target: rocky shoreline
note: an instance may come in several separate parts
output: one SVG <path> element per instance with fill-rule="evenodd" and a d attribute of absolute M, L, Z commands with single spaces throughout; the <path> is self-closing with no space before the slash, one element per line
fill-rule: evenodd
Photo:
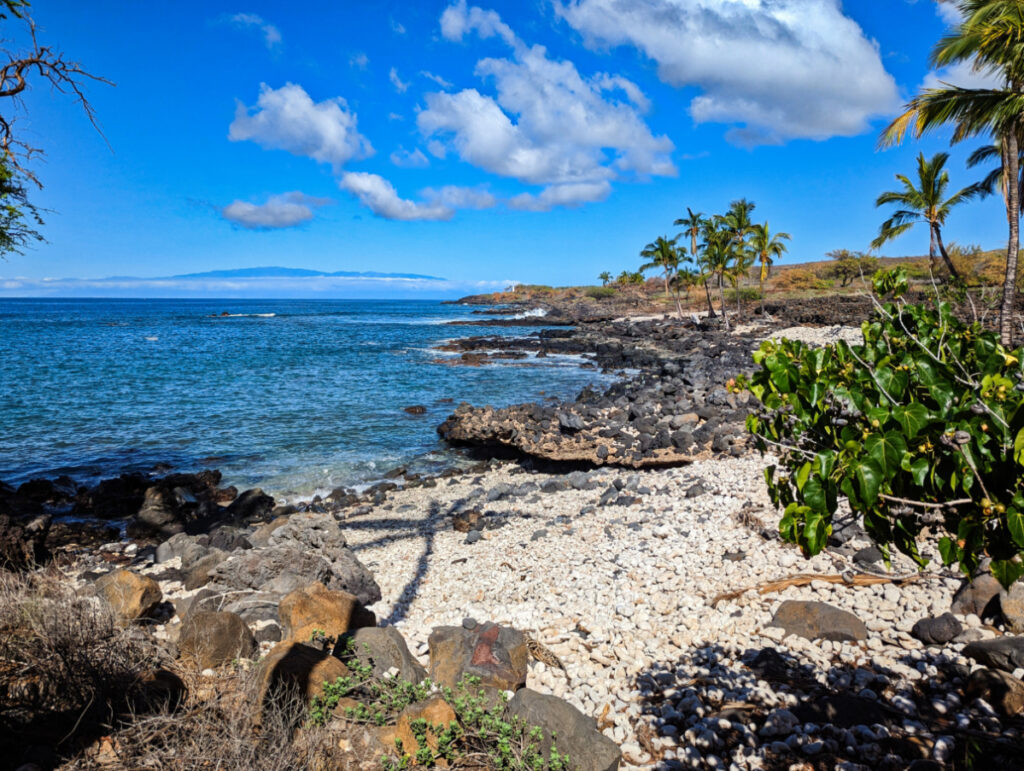
<path fill-rule="evenodd" d="M 538 331 L 515 340 L 476 337 L 453 341 L 448 352 L 481 356 L 475 366 L 567 353 L 623 377 L 605 390 L 587 389 L 575 400 L 500 408 L 459 405 L 438 431 L 489 460 L 429 479 L 395 470 L 390 479 L 360 493 L 343 488 L 303 504 L 283 506 L 261 491 L 225 488 L 217 471 L 151 478 L 132 474 L 83 490 L 67 479 L 0 487 L 0 558 L 19 570 L 41 561 L 58 565 L 80 595 L 115 608 L 125 622 L 149 635 L 169 659 L 207 673 L 262 656 L 261 677 L 270 682 L 284 657 L 306 656 L 307 675 L 346 666 L 329 653 L 303 653 L 315 631 L 370 640 L 389 670 L 453 682 L 467 671 L 535 703 L 531 720 L 571 726 L 566 741 L 580 768 L 922 769 L 954 767 L 970 748 L 1001 768 L 1017 768 L 1024 727 L 1024 591 L 1002 592 L 986 574 L 970 584 L 934 565 L 922 575 L 897 558 L 889 569 L 855 522 L 842 522 L 825 553 L 809 561 L 778 538 L 761 471 L 769 460 L 752 453 L 743 428 L 750 398 L 725 388 L 728 380 L 749 367 L 751 350 L 769 333 L 823 342 L 851 333 L 847 327 L 790 329 L 791 324 L 856 322 L 856 311 L 794 306 L 732 333 L 701 320 L 600 321 Z M 541 647 L 532 664 L 527 636 Z"/>

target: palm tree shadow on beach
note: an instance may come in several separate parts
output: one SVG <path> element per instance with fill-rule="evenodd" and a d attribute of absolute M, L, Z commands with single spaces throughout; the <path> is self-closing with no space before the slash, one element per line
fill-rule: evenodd
<path fill-rule="evenodd" d="M 904 771 L 915 761 L 929 760 L 934 741 L 921 738 L 922 731 L 907 728 L 908 716 L 894 705 L 907 703 L 899 697 L 909 698 L 917 706 L 912 719 L 934 737 L 952 737 L 956 743 L 950 758 L 933 768 L 970 769 L 1024 769 L 1021 740 L 1004 736 L 1008 727 L 1024 734 L 1024 717 L 999 718 L 972 711 L 970 728 L 959 727 L 952 715 L 935 710 L 935 699 L 952 691 L 960 696 L 963 706 L 956 711 L 966 712 L 972 701 L 963 694 L 969 669 L 952 661 L 945 654 L 924 648 L 921 660 L 936 673 L 916 681 L 912 691 L 897 687 L 901 677 L 890 669 L 873 666 L 868 651 L 859 665 L 835 662 L 825 669 L 771 645 L 739 651 L 712 644 L 693 650 L 675 662 L 657 662 L 636 676 L 630 686 L 640 693 L 641 718 L 634 721 L 634 733 L 652 761 L 668 768 L 705 767 L 710 754 L 729 765 L 733 752 L 749 754 L 759 744 L 763 749 L 763 762 L 757 767 L 770 771 L 798 768 L 820 771 L 835 769 L 844 761 L 880 771 Z M 659 746 L 658 735 L 675 736 L 676 761 L 663 759 L 667 747 Z M 907 653 L 900 663 L 915 669 L 920 662 Z M 867 688 L 879 698 L 858 695 Z M 778 714 L 786 709 L 792 716 Z"/>
<path fill-rule="evenodd" d="M 409 580 L 396 600 L 389 615 L 380 621 L 380 625 L 392 626 L 406 618 L 410 604 L 417 594 L 430 568 L 433 555 L 436 535 L 441 525 L 438 521 L 441 517 L 441 507 L 437 501 L 430 501 L 427 517 L 423 520 L 409 520 L 398 518 L 359 519 L 354 524 L 363 529 L 383 531 L 387 534 L 377 539 L 360 544 L 353 544 L 348 547 L 355 552 L 393 541 L 397 539 L 423 538 L 423 550 L 417 559 L 415 573 Z M 397 529 L 405 531 L 400 534 L 394 534 Z M 453 508 L 460 503 L 456 502 Z"/>

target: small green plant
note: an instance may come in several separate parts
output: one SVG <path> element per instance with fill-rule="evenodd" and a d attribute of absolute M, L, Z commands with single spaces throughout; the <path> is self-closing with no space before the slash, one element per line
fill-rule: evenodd
<path fill-rule="evenodd" d="M 544 733 L 540 728 L 527 726 L 520 718 L 506 716 L 506 697 L 483 688 L 479 677 L 465 676 L 455 688 L 440 688 L 428 681 L 413 684 L 398 678 L 374 678 L 371 665 L 361 664 L 354 656 L 348 665 L 353 675 L 324 684 L 323 694 L 311 702 L 308 717 L 312 725 L 324 725 L 331 719 L 343 697 L 359 701 L 359 706 L 344 709 L 342 715 L 347 720 L 381 726 L 394 723 L 401 711 L 411 704 L 425 700 L 432 694 L 439 694 L 453 709 L 457 719 L 448 725 L 429 725 L 425 719 L 411 720 L 410 727 L 418 749 L 412 755 L 396 736 L 395 743 L 397 757 L 381 757 L 381 764 L 385 771 L 403 771 L 413 766 L 434 766 L 441 758 L 453 765 L 465 757 L 487 758 L 487 764 L 498 771 L 569 771 L 571 758 L 554 747 L 557 735 L 550 736 L 552 745 L 546 757 L 543 752 Z M 427 740 L 428 732 L 432 732 L 436 742 L 435 750 Z M 351 654 L 351 641 L 344 641 L 346 651 Z"/>
<path fill-rule="evenodd" d="M 766 341 L 753 358 L 760 369 L 737 384 L 749 387 L 764 407 L 747 422 L 762 451 L 781 453 L 780 465 L 767 468 L 765 476 L 773 503 L 783 511 L 779 532 L 811 556 L 825 547 L 840 495 L 845 495 L 871 536 L 885 550 L 892 544 L 923 566 L 916 539 L 926 525 L 945 531 L 938 545 L 944 564 L 958 563 L 964 574 L 973 574 L 984 556 L 992 557 L 992 574 L 1007 587 L 1024 573 L 1024 480 L 1020 472 L 1024 462 L 1024 351 L 1007 351 L 994 333 L 958 321 L 946 301 L 934 307 L 904 303 L 907 275 L 902 269 L 875 274 L 876 311 L 862 326 L 864 344 L 811 348 L 793 340 Z"/>
<path fill-rule="evenodd" d="M 325 682 L 322 694 L 314 698 L 309 708 L 309 721 L 315 725 L 324 725 L 329 721 L 343 698 L 353 698 L 359 705 L 346 707 L 342 715 L 349 721 L 383 726 L 393 721 L 405 707 L 428 698 L 433 688 L 429 680 L 416 685 L 400 678 L 381 678 L 374 676 L 372 664 L 361 661 L 351 654 L 351 639 L 344 641 L 343 655 L 351 674 L 331 682 Z"/>

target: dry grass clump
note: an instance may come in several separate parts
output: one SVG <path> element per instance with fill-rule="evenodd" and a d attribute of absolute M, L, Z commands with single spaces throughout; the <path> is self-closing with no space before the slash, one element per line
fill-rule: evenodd
<path fill-rule="evenodd" d="M 176 708 L 169 703 L 151 713 L 126 715 L 110 734 L 60 767 L 66 771 L 104 771 L 144 769 L 180 771 L 292 771 L 299 769 L 341 769 L 345 766 L 336 736 L 332 742 L 326 730 L 300 728 L 306 706 L 297 694 L 275 702 L 274 708 L 261 710 L 259 678 L 246 671 L 192 679 L 187 700 Z"/>
<path fill-rule="evenodd" d="M 96 730 L 124 708 L 128 700 L 141 694 L 140 683 L 159 663 L 159 653 L 140 630 L 120 629 L 107 605 L 94 598 L 79 597 L 59 576 L 44 573 L 16 574 L 0 570 L 0 752 L 4 759 L 15 759 L 25 747 L 37 744 L 61 751 Z"/>

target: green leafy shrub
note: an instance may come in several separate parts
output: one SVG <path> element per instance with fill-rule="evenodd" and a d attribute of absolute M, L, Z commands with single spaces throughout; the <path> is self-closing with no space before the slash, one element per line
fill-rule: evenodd
<path fill-rule="evenodd" d="M 584 291 L 587 297 L 598 300 L 614 297 L 616 293 L 615 287 L 609 286 L 605 286 L 599 287 L 595 286 L 593 287 L 589 287 Z"/>
<path fill-rule="evenodd" d="M 347 707 L 344 711 L 345 718 L 353 722 L 366 723 L 382 726 L 394 721 L 402 710 L 411 704 L 427 699 L 431 692 L 431 683 L 413 684 L 400 678 L 379 678 L 374 676 L 372 664 L 362 662 L 353 655 L 352 640 L 348 638 L 343 641 L 342 653 L 351 674 L 331 682 L 324 682 L 323 694 L 313 699 L 309 709 L 309 721 L 316 726 L 326 725 L 342 698 L 351 697 L 359 702 L 359 707 Z"/>
<path fill-rule="evenodd" d="M 862 326 L 864 344 L 851 346 L 843 342 L 817 349 L 789 340 L 765 342 L 754 356 L 759 368 L 749 380 L 740 379 L 761 401 L 764 409 L 747 420 L 761 450 L 781 453 L 780 466 L 766 469 L 766 480 L 774 505 L 784 510 L 779 532 L 811 556 L 826 546 L 839 496 L 844 494 L 874 540 L 887 552 L 890 543 L 923 566 L 916 539 L 926 524 L 946 531 L 938 545 L 945 565 L 958 562 L 963 573 L 972 574 L 984 556 L 992 557 L 992 572 L 1006 587 L 1024 573 L 1024 486 L 1020 474 L 1024 459 L 1024 382 L 1021 350 L 1005 351 L 996 334 L 958 321 L 947 302 L 934 307 L 906 304 L 900 299 L 908 284 L 903 269 L 875 274 L 874 284 L 878 297 L 890 296 Z"/>

